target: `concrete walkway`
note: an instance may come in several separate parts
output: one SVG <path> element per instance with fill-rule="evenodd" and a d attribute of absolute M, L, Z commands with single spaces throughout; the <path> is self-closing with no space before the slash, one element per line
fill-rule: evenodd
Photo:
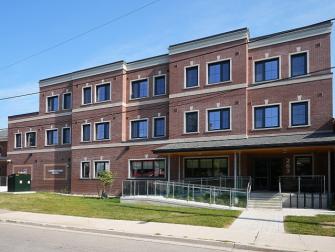
<path fill-rule="evenodd" d="M 104 232 L 121 232 L 127 234 L 131 234 L 146 235 L 160 237 L 170 237 L 203 241 L 221 242 L 222 246 L 245 246 L 256 247 L 259 249 L 272 249 L 282 251 L 333 251 L 335 244 L 335 238 L 331 237 L 326 237 L 302 235 L 297 235 L 284 233 L 281 219 L 284 215 L 293 214 L 285 210 L 274 212 L 270 212 L 274 210 L 251 210 L 245 210 L 242 214 L 230 228 L 226 229 L 173 224 L 144 222 L 140 221 L 128 221 L 104 219 L 54 215 L 10 211 L 0 210 L 0 221 L 55 227 L 80 229 L 85 230 Z M 307 214 L 308 215 L 323 213 L 322 211 L 314 211 Z"/>

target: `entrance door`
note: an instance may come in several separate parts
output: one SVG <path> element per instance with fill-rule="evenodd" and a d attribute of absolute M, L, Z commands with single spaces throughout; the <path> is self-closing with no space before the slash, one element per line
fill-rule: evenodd
<path fill-rule="evenodd" d="M 282 159 L 280 158 L 257 158 L 254 162 L 253 173 L 253 177 L 254 181 L 253 188 L 256 190 L 263 190 L 276 191 L 278 190 L 278 186 L 279 176 L 281 175 L 282 165 Z"/>

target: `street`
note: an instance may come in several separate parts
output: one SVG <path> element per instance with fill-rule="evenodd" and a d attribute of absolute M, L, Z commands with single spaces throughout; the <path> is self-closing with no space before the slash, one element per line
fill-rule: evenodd
<path fill-rule="evenodd" d="M 178 241 L 160 239 L 135 237 L 131 235 L 126 234 L 122 236 L 118 235 L 87 232 L 78 231 L 26 225 L 7 223 L 0 223 L 0 251 L 7 252 L 7 251 L 16 252 L 40 252 L 63 251 L 67 252 L 84 251 L 106 252 L 115 251 L 158 251 L 162 252 L 167 251 L 199 252 L 208 251 L 235 251 L 240 252 L 246 250 L 240 250 L 234 249 L 230 246 L 220 246 L 220 244 L 196 243 L 187 240 L 183 241 L 177 240 Z"/>

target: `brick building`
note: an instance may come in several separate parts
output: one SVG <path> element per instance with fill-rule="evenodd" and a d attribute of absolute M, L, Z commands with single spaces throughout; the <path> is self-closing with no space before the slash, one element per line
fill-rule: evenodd
<path fill-rule="evenodd" d="M 50 190 L 89 194 L 97 192 L 98 184 L 96 177 L 101 170 L 110 169 L 117 177 L 112 189 L 114 194 L 120 194 L 122 179 L 137 179 L 181 180 L 185 178 L 225 176 L 252 176 L 254 190 L 278 190 L 278 176 L 321 175 L 325 177 L 327 191 L 332 189 L 335 137 L 332 124 L 332 79 L 330 53 L 330 35 L 332 27 L 331 20 L 317 24 L 255 38 L 250 38 L 248 29 L 244 28 L 170 46 L 167 54 L 131 62 L 120 61 L 41 80 L 40 91 L 39 112 L 9 117 L 8 157 L 11 161 L 7 173 L 26 172 L 32 174 L 32 186 L 34 190 Z"/>
<path fill-rule="evenodd" d="M 7 174 L 7 147 L 8 137 L 8 133 L 7 129 L 1 129 L 0 132 L 0 176 L 6 176 Z"/>

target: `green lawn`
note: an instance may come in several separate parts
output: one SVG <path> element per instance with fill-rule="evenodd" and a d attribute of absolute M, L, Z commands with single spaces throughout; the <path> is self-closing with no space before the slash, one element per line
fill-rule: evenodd
<path fill-rule="evenodd" d="M 136 220 L 148 222 L 155 222 L 172 223 L 214 227 L 228 227 L 239 215 L 241 211 L 231 210 L 216 210 L 180 207 L 176 207 L 130 204 L 122 204 L 118 198 L 104 200 L 95 198 L 75 197 L 61 195 L 49 193 L 38 193 L 34 194 L 15 195 L 11 194 L 0 194 L 0 208 L 5 209 L 19 211 L 25 211 L 39 213 L 43 213 L 103 218 L 125 220 Z"/>
<path fill-rule="evenodd" d="M 335 215 L 318 215 L 313 217 L 299 216 L 285 216 L 285 230 L 290 233 L 301 234 L 312 235 L 331 236 L 335 236 Z"/>

